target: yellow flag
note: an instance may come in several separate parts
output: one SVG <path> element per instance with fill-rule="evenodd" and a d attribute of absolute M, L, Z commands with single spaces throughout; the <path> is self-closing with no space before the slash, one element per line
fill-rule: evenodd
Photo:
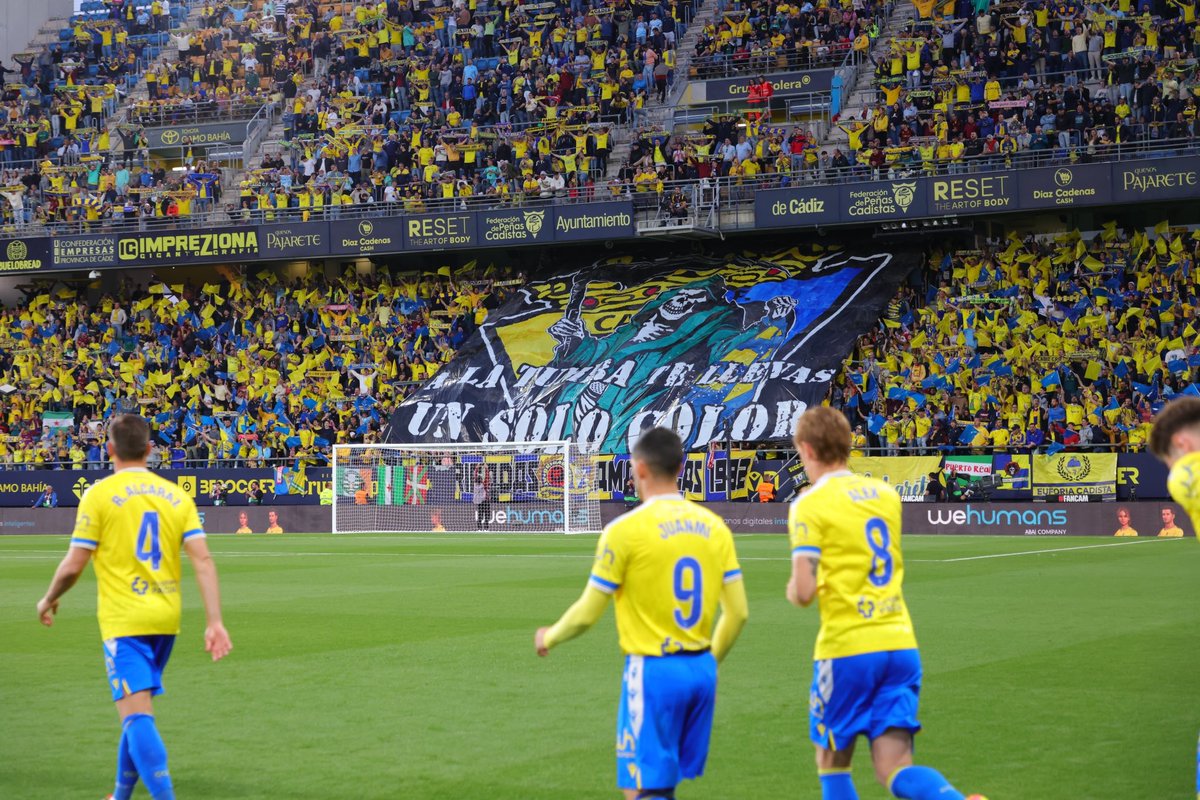
<path fill-rule="evenodd" d="M 1088 255 L 1082 262 L 1085 267 L 1094 272 L 1097 272 L 1103 269 L 1104 264 L 1095 257 Z"/>
<path fill-rule="evenodd" d="M 1095 380 L 1100 377 L 1102 366 L 1099 361 L 1089 361 L 1085 369 L 1085 378 L 1088 380 Z"/>
<path fill-rule="evenodd" d="M 1155 225 L 1154 229 L 1154 233 L 1161 236 L 1166 234 L 1169 232 L 1170 226 L 1169 220 L 1162 220 Z"/>

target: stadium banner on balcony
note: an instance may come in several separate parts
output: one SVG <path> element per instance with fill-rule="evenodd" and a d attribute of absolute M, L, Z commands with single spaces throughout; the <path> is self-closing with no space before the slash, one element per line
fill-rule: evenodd
<path fill-rule="evenodd" d="M 925 181 L 929 194 L 928 201 L 929 212 L 935 215 L 984 213 L 996 211 L 1016 210 L 1018 205 L 1017 194 L 1017 178 L 1014 172 L 981 175 L 940 176 Z"/>
<path fill-rule="evenodd" d="M 772 84 L 775 97 L 783 98 L 813 93 L 826 93 L 831 91 L 835 69 L 819 69 L 778 73 L 767 76 Z M 745 101 L 748 96 L 750 82 L 756 75 L 747 75 L 739 77 L 707 80 L 704 84 L 707 101 Z"/>
<path fill-rule="evenodd" d="M 266 224 L 258 226 L 260 254 L 262 258 L 322 258 L 329 255 L 331 238 L 328 224 L 324 222 L 298 222 L 290 224 Z"/>
<path fill-rule="evenodd" d="M 213 488 L 219 483 L 225 491 L 227 505 L 248 505 L 248 493 L 261 488 L 268 504 L 298 505 L 318 503 L 320 490 L 331 481 L 329 468 L 310 468 L 305 471 L 239 468 L 215 469 L 155 470 L 157 474 L 180 485 L 186 494 L 194 499 L 198 506 L 213 506 Z M 110 474 L 109 470 L 0 470 L 0 507 L 30 507 L 48 486 L 55 492 L 59 506 L 76 507 L 84 492 L 92 485 Z"/>
<path fill-rule="evenodd" d="M 840 204 L 843 222 L 878 221 L 901 221 L 929 216 L 929 198 L 921 179 L 913 178 L 909 180 L 898 180 L 878 182 L 845 184 L 840 186 Z"/>
<path fill-rule="evenodd" d="M 920 499 L 924 497 L 931 473 L 937 473 L 941 463 L 941 456 L 908 456 L 886 457 L 852 456 L 848 463 L 851 470 L 855 473 L 877 478 L 886 482 L 893 486 L 903 499 L 908 500 Z"/>
<path fill-rule="evenodd" d="M 114 266 L 117 262 L 116 255 L 117 239 L 115 235 L 107 234 L 68 236 L 67 235 L 55 236 L 51 241 L 52 260 L 54 269 L 94 269 Z"/>
<path fill-rule="evenodd" d="M 755 193 L 755 228 L 813 226 L 834 224 L 839 221 L 840 191 L 836 186 L 813 186 L 761 191 Z"/>
<path fill-rule="evenodd" d="M 1017 183 L 1019 195 L 1018 209 L 1023 210 L 1035 208 L 1067 208 L 1100 205 L 1111 202 L 1112 194 L 1110 183 L 1112 175 L 1111 166 L 1107 164 L 1084 164 L 1022 171 L 1018 173 Z"/>
<path fill-rule="evenodd" d="M 1200 157 L 1181 157 L 1175 158 L 1113 163 L 1113 199 L 1119 203 L 1150 202 L 1178 199 L 1194 200 L 1200 196 Z"/>
<path fill-rule="evenodd" d="M 434 214 L 416 214 L 405 216 L 400 222 L 404 227 L 404 250 L 440 250 L 478 247 L 476 220 L 476 214 L 472 212 L 450 212 Z"/>
<path fill-rule="evenodd" d="M 247 121 L 238 122 L 190 124 L 185 124 L 169 127 L 146 128 L 145 133 L 148 145 L 151 150 L 183 150 L 190 144 L 198 148 L 204 146 L 242 144 L 246 139 Z"/>
<path fill-rule="evenodd" d="M 1089 495 L 1115 499 L 1117 478 L 1117 455 L 1113 453 L 1087 453 L 1071 452 L 1052 455 L 1033 455 L 1032 460 L 1032 488 L 1034 497 L 1051 497 L 1073 495 Z"/>
<path fill-rule="evenodd" d="M 288 506 L 276 507 L 268 505 L 247 507 L 209 507 L 199 509 L 200 523 L 208 534 L 228 534 L 303 533 L 329 533 L 332 526 L 332 506 Z M 62 507 L 49 509 L 8 509 L 0 519 L 0 534 L 25 534 L 70 535 L 74 529 L 76 509 Z"/>
<path fill-rule="evenodd" d="M 633 207 L 632 200 L 600 202 L 555 207 L 553 234 L 555 242 L 564 242 L 628 238 L 634 236 Z"/>
<path fill-rule="evenodd" d="M 660 424 L 675 427 L 689 449 L 704 449 L 710 441 L 788 438 L 799 415 L 810 405 L 821 402 L 838 367 L 856 337 L 873 324 L 898 285 L 918 262 L 918 254 L 835 252 L 813 257 L 787 251 L 772 255 L 717 260 L 688 255 L 660 261 L 609 260 L 556 278 L 526 284 L 477 331 L 446 366 L 395 411 L 389 432 L 392 442 L 576 440 L 592 452 L 624 454 L 644 429 Z"/>
<path fill-rule="evenodd" d="M 29 238 L 0 239 L 0 272 L 22 272 L 37 271 L 51 267 L 49 247 L 50 238 Z"/>
<path fill-rule="evenodd" d="M 344 221 L 336 220 L 329 223 L 330 254 L 335 255 L 351 255 L 355 256 L 399 252 L 402 248 L 404 218 L 398 217 L 385 218 L 380 217 Z"/>
<path fill-rule="evenodd" d="M 549 243 L 552 239 L 555 225 L 554 209 L 548 205 L 539 209 L 527 209 L 478 212 L 476 221 L 477 233 L 477 245 L 484 247 L 505 247 L 515 245 L 533 245 Z"/>
<path fill-rule="evenodd" d="M 154 265 L 161 263 L 209 263 L 233 260 L 241 261 L 259 256 L 259 240 L 257 227 L 233 227 L 229 228 L 169 228 L 160 233 L 121 234 L 117 238 L 117 266 L 129 267 Z"/>

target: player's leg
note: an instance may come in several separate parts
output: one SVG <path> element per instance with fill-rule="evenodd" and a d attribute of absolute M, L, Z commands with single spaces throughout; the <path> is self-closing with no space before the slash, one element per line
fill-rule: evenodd
<path fill-rule="evenodd" d="M 674 790 L 680 779 L 679 749 L 685 709 L 691 692 L 686 673 L 673 663 L 687 658 L 663 658 L 627 656 L 618 722 L 617 756 L 618 768 L 618 786 L 625 794 L 626 800 L 641 800 L 645 798 L 674 798 Z"/>
<path fill-rule="evenodd" d="M 816 748 L 816 762 L 824 800 L 857 800 L 858 796 L 850 771 L 857 736 L 867 733 L 871 700 L 881 654 L 864 654 L 859 656 L 815 661 L 812 689 L 810 695 L 810 738 Z"/>
<path fill-rule="evenodd" d="M 129 781 L 125 774 L 131 771 L 140 778 L 154 800 L 174 800 L 174 793 L 169 771 L 166 750 L 154 720 L 152 696 L 162 692 L 162 671 L 168 661 L 174 640 L 173 636 L 121 637 L 105 643 L 110 682 L 116 706 L 122 725 L 122 737 L 119 753 L 117 786 L 113 796 L 117 800 L 126 800 L 132 793 L 135 781 Z"/>
<path fill-rule="evenodd" d="M 921 682 L 921 665 L 918 651 L 913 649 L 887 652 L 885 672 L 872 703 L 870 731 L 872 758 L 877 778 L 895 797 L 907 800 L 964 800 L 964 795 L 957 790 L 936 769 L 912 764 L 913 736 L 921 727 L 916 716 Z"/>

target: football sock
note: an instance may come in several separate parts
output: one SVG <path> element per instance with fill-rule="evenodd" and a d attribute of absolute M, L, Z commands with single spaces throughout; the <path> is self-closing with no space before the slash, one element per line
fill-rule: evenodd
<path fill-rule="evenodd" d="M 964 800 L 964 796 L 959 792 L 937 771 L 929 767 L 921 766 L 907 766 L 895 772 L 888 786 L 893 796 L 907 800 Z"/>
<path fill-rule="evenodd" d="M 138 779 L 138 773 L 130 752 L 129 744 L 125 729 L 123 728 L 119 745 L 116 784 L 113 794 L 113 800 L 130 800 Z"/>
<path fill-rule="evenodd" d="M 154 716 L 143 714 L 133 714 L 124 719 L 125 737 L 128 741 L 130 754 L 140 777 L 154 800 L 175 800 L 173 788 L 168 769 L 167 751 L 155 724 Z"/>
<path fill-rule="evenodd" d="M 821 770 L 819 776 L 821 784 L 823 800 L 859 800 L 849 768 L 844 770 Z"/>

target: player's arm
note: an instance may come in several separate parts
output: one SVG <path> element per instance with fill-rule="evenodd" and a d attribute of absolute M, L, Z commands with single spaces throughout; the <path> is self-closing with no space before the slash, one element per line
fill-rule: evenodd
<path fill-rule="evenodd" d="M 723 585 L 720 597 L 721 615 L 714 631 L 712 649 L 716 660 L 720 663 L 733 647 L 746 623 L 749 615 L 748 602 L 743 579 L 739 578 L 728 581 Z"/>
<path fill-rule="evenodd" d="M 581 597 L 552 626 L 540 628 L 535 635 L 535 647 L 539 656 L 546 656 L 553 647 L 582 635 L 600 619 L 608 605 L 610 595 L 598 589 L 589 581 Z"/>
<path fill-rule="evenodd" d="M 205 650 L 211 654 L 213 661 L 218 661 L 229 653 L 232 649 L 230 637 L 223 624 L 221 609 L 219 587 L 216 567 L 203 535 L 185 536 L 184 545 L 195 572 L 206 615 Z"/>
<path fill-rule="evenodd" d="M 817 582 L 818 558 L 804 555 L 798 554 L 793 556 L 792 565 L 792 575 L 787 588 L 787 599 L 794 605 L 801 607 L 809 606 L 816 594 Z"/>
<path fill-rule="evenodd" d="M 91 557 L 92 549 L 72 544 L 66 555 L 60 563 L 45 595 L 37 604 L 37 612 L 42 624 L 48 627 L 52 625 L 54 616 L 57 612 L 59 599 L 74 586 Z"/>
<path fill-rule="evenodd" d="M 818 588 L 817 573 L 821 552 L 820 525 L 815 516 L 811 491 L 793 503 L 789 511 L 789 538 L 792 556 L 792 573 L 786 591 L 787 599 L 796 606 L 806 607 L 812 603 Z"/>

